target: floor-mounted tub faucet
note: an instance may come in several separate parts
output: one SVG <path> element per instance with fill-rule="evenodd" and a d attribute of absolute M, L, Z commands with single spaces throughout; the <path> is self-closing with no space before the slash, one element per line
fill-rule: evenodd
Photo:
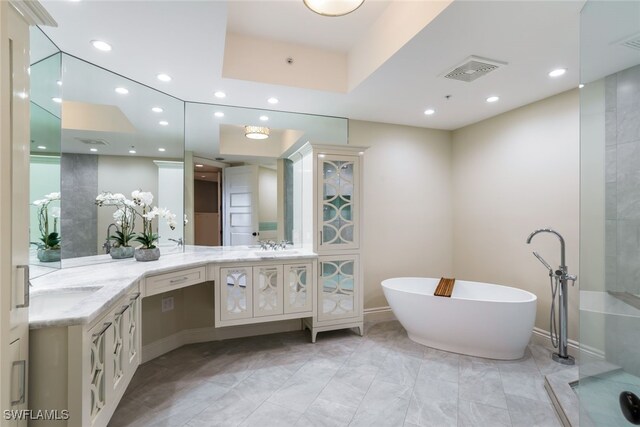
<path fill-rule="evenodd" d="M 568 268 L 565 261 L 565 241 L 561 234 L 550 228 L 536 230 L 529 235 L 526 242 L 530 244 L 533 237 L 540 233 L 550 233 L 556 235 L 560 241 L 561 247 L 561 259 L 559 269 L 554 271 L 546 261 L 535 251 L 533 253 L 549 271 L 552 295 L 552 302 L 550 320 L 550 333 L 552 344 L 558 349 L 558 353 L 553 353 L 552 359 L 562 364 L 573 365 L 575 362 L 574 358 L 568 354 L 568 335 L 567 331 L 568 319 L 568 281 L 572 281 L 573 286 L 578 276 L 568 274 Z M 559 338 L 557 331 L 558 329 L 555 323 L 555 304 L 556 294 L 558 290 L 559 283 Z M 557 337 L 554 340 L 554 331 Z"/>

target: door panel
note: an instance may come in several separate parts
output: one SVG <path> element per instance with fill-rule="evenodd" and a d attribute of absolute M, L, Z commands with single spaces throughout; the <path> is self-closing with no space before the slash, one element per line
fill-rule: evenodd
<path fill-rule="evenodd" d="M 224 226 L 224 245 L 228 246 L 256 244 L 258 239 L 258 170 L 257 166 L 240 166 L 224 168 Z"/>

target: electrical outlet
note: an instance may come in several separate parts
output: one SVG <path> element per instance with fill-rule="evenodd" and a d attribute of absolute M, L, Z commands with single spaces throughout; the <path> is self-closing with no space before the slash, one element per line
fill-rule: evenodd
<path fill-rule="evenodd" d="M 174 309 L 174 298 L 172 297 L 165 297 L 167 298 L 162 298 L 162 312 L 165 312 L 170 311 Z"/>

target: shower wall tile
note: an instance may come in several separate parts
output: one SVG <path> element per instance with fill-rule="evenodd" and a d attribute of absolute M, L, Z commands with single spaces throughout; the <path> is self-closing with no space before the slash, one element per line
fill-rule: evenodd
<path fill-rule="evenodd" d="M 617 143 L 617 116 L 615 111 L 605 111 L 605 139 L 607 147 L 611 146 L 615 146 Z"/>
<path fill-rule="evenodd" d="M 605 185 L 605 216 L 606 220 L 613 220 L 617 219 L 617 182 L 612 182 Z"/>
<path fill-rule="evenodd" d="M 605 182 L 608 183 L 615 182 L 617 179 L 617 148 L 614 144 L 614 146 L 608 146 L 605 151 Z"/>
<path fill-rule="evenodd" d="M 608 112 L 615 112 L 617 105 L 617 75 L 613 74 L 605 78 L 605 110 Z"/>
<path fill-rule="evenodd" d="M 608 255 L 605 258 L 605 288 L 609 291 L 618 291 L 617 282 L 617 257 Z"/>
<path fill-rule="evenodd" d="M 640 220 L 640 140 L 635 142 L 620 144 L 617 147 L 617 189 L 618 219 Z"/>
<path fill-rule="evenodd" d="M 62 245 L 61 254 L 63 259 L 97 254 L 97 208 L 94 204 L 98 186 L 98 157 L 94 155 L 66 154 L 61 155 L 61 231 Z"/>
<path fill-rule="evenodd" d="M 613 220 L 606 220 L 605 225 L 605 252 L 608 254 L 617 254 L 617 221 Z"/>
<path fill-rule="evenodd" d="M 640 282 L 640 221 L 619 220 L 617 224 L 617 290 L 624 292 L 628 292 L 638 294 L 638 289 Z"/>
<path fill-rule="evenodd" d="M 616 104 L 617 140 L 618 144 L 632 141 L 640 139 L 640 67 L 636 66 L 618 73 L 617 78 L 617 100 Z"/>

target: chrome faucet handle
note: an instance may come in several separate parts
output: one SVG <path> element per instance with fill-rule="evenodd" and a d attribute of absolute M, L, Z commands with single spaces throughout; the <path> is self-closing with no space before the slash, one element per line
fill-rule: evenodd
<path fill-rule="evenodd" d="M 565 278 L 567 281 L 571 281 L 572 286 L 575 286 L 575 282 L 578 280 L 577 275 L 571 275 L 567 274 L 565 277 Z"/>

